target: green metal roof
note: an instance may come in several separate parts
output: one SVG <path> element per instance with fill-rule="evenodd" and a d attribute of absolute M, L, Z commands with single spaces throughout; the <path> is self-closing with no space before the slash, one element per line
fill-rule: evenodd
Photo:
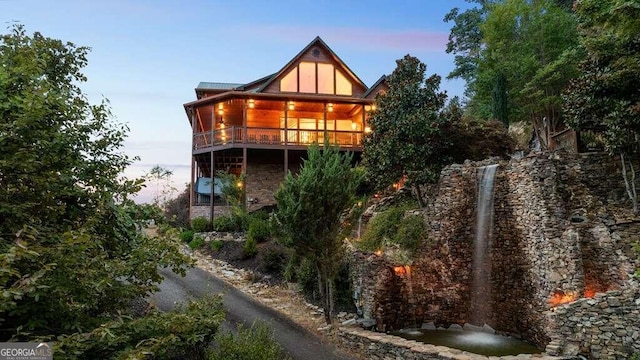
<path fill-rule="evenodd" d="M 244 85 L 245 84 L 233 83 L 209 82 L 200 82 L 197 87 L 197 89 L 208 90 L 232 90 L 236 88 Z"/>

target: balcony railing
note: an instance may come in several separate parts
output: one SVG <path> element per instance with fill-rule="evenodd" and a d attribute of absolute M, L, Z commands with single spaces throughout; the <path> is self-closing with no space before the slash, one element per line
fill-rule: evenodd
<path fill-rule="evenodd" d="M 327 135 L 330 144 L 345 147 L 358 147 L 362 145 L 363 136 L 363 132 L 359 131 L 319 130 L 289 129 L 281 128 L 228 127 L 228 128 L 194 134 L 193 139 L 193 149 L 195 150 L 230 144 L 253 144 L 276 145 L 309 145 L 315 142 L 323 144 Z"/>

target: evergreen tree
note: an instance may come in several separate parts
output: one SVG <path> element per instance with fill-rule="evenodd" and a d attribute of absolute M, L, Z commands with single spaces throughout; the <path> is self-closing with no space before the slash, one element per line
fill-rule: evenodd
<path fill-rule="evenodd" d="M 333 308 L 334 282 L 343 254 L 343 237 L 339 236 L 342 228 L 341 215 L 352 204 L 356 189 L 360 181 L 358 173 L 352 166 L 352 154 L 341 154 L 337 148 L 329 146 L 326 141 L 322 151 L 317 144 L 308 148 L 308 156 L 297 175 L 289 173 L 275 196 L 279 208 L 275 218 L 284 244 L 292 248 L 298 258 L 308 260 L 316 267 L 320 297 L 322 301 L 326 323 L 330 325 Z"/>

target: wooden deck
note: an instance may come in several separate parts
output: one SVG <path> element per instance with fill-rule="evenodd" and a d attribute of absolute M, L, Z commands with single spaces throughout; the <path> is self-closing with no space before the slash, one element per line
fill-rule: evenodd
<path fill-rule="evenodd" d="M 345 148 L 361 149 L 364 133 L 360 131 L 311 130 L 276 128 L 236 127 L 232 126 L 224 129 L 197 133 L 193 135 L 193 153 L 199 153 L 204 151 L 217 150 L 234 147 L 273 148 L 285 147 L 289 146 L 300 147 L 308 146 L 314 143 L 323 144 L 327 136 L 330 144 Z"/>

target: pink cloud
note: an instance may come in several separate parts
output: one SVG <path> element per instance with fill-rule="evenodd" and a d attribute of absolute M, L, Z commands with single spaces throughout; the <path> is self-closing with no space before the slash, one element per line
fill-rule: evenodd
<path fill-rule="evenodd" d="M 441 52 L 445 50 L 449 34 L 444 32 L 416 30 L 394 30 L 359 28 L 309 27 L 272 26 L 249 30 L 278 38 L 283 41 L 295 43 L 307 42 L 318 35 L 329 44 L 343 44 L 360 49 L 375 51 L 398 50 L 416 52 Z"/>

